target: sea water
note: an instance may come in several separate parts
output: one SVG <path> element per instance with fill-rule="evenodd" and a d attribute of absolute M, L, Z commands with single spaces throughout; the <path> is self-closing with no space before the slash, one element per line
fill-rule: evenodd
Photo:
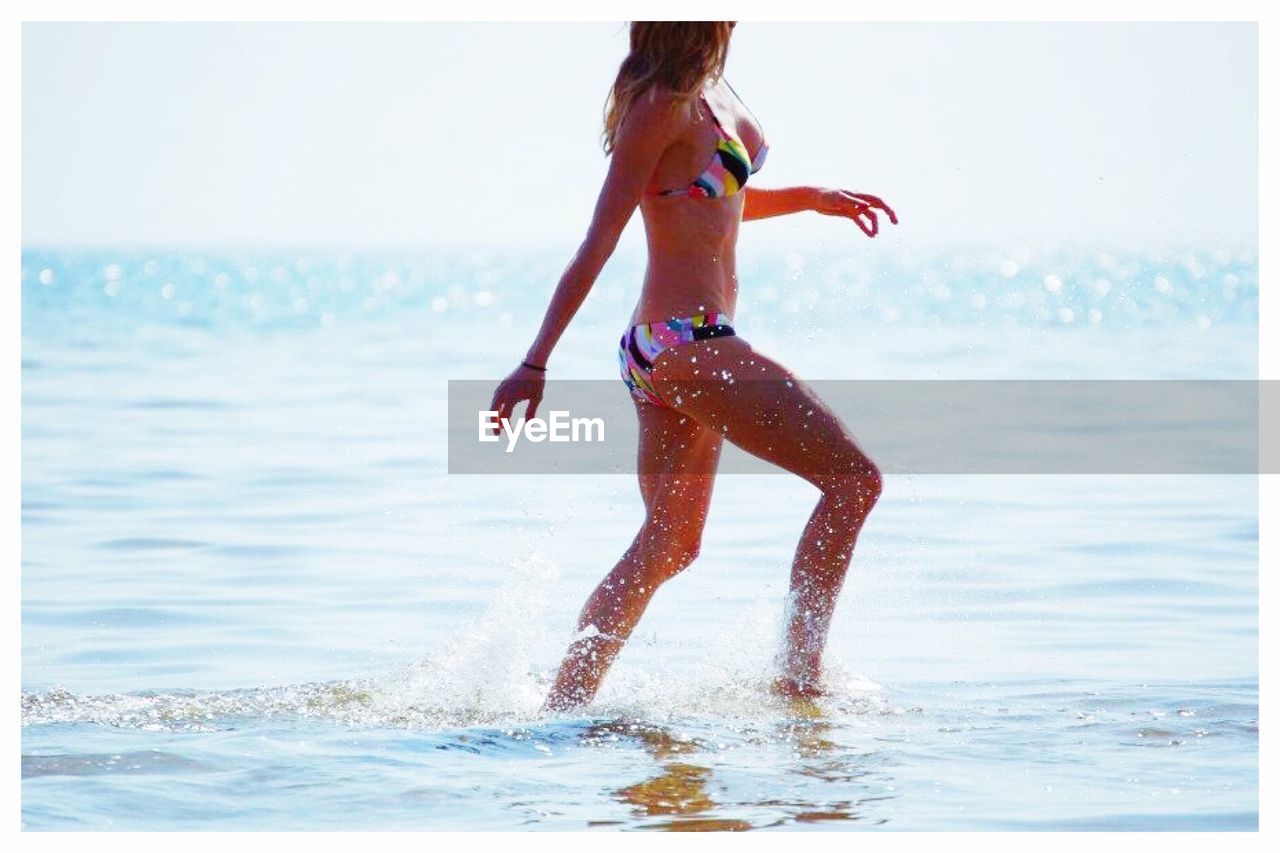
<path fill-rule="evenodd" d="M 1246 476 L 894 476 L 864 530 L 831 632 L 827 700 L 790 704 L 770 696 L 790 558 L 817 492 L 789 476 L 724 476 L 717 485 L 700 559 L 659 591 L 594 704 L 579 714 L 543 718 L 537 713 L 584 598 L 630 542 L 642 515 L 639 493 L 629 476 L 448 476 L 444 405 L 448 379 L 498 379 L 524 355 L 565 253 L 444 250 L 390 253 L 60 251 L 28 248 L 22 264 L 22 815 L 26 829 L 1255 829 L 1258 822 L 1258 487 Z M 811 379 L 1249 379 L 1257 377 L 1257 263 L 1252 252 L 1198 247 L 1140 252 L 1012 247 L 840 254 L 744 251 L 738 332 Z M 610 379 L 644 260 L 624 253 L 612 261 L 552 360 L 557 376 Z"/>

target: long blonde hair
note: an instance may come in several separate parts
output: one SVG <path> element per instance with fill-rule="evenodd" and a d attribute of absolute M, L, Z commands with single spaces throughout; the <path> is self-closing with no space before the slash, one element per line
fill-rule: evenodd
<path fill-rule="evenodd" d="M 655 84 L 668 89 L 681 102 L 691 101 L 708 79 L 716 79 L 723 75 L 730 37 L 735 22 L 632 21 L 630 25 L 630 52 L 621 65 L 606 102 L 602 145 L 606 153 L 612 153 L 618 130 L 627 112 L 638 96 Z"/>

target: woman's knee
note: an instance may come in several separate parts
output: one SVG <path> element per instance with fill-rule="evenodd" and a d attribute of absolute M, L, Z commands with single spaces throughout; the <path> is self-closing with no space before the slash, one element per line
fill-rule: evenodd
<path fill-rule="evenodd" d="M 830 470 L 823 473 L 815 483 L 827 497 L 855 504 L 867 512 L 877 503 L 883 491 L 883 474 L 875 463 L 856 449 L 850 453 L 841 454 L 834 460 Z"/>
<path fill-rule="evenodd" d="M 643 573 L 648 581 L 655 585 L 662 583 L 689 567 L 699 557 L 703 525 L 687 523 L 677 525 L 663 524 L 650 520 L 645 523 L 638 537 L 639 562 Z"/>

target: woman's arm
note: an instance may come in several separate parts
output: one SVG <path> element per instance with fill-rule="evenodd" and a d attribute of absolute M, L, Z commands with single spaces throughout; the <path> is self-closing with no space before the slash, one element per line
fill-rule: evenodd
<path fill-rule="evenodd" d="M 610 164 L 586 237 L 560 279 L 551 300 L 542 325 L 525 359 L 537 365 L 545 365 L 554 347 L 585 298 L 615 248 L 622 232 L 640 201 L 644 188 L 671 138 L 675 103 L 670 95 L 652 90 L 633 103 L 618 131 Z"/>
<path fill-rule="evenodd" d="M 542 395 L 543 375 L 537 368 L 545 368 L 552 351 L 589 292 L 639 203 L 644 189 L 676 129 L 677 101 L 668 93 L 651 90 L 633 103 L 618 129 L 608 171 L 585 238 L 558 282 L 538 333 L 528 351 L 524 364 L 516 368 L 495 392 L 491 409 L 508 419 L 519 401 L 529 400 L 528 417 L 533 418 Z"/>
<path fill-rule="evenodd" d="M 758 188 L 749 185 L 744 188 L 745 196 L 743 215 L 743 221 L 754 220 L 797 213 L 814 209 L 820 191 L 817 187 L 803 186 L 774 189 Z"/>
<path fill-rule="evenodd" d="M 746 186 L 742 220 L 754 220 L 812 210 L 819 213 L 853 219 L 868 236 L 873 237 L 878 233 L 879 222 L 874 209 L 879 209 L 888 215 L 893 225 L 898 222 L 895 212 L 876 196 L 837 189 L 829 189 L 807 186 L 773 189 Z"/>

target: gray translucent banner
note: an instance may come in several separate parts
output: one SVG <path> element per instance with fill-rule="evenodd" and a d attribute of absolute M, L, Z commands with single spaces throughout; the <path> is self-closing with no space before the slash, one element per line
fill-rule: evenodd
<path fill-rule="evenodd" d="M 1267 436 L 1275 434 L 1280 399 L 1276 383 L 1249 380 L 887 381 L 820 381 L 807 383 L 855 435 L 859 444 L 885 474 L 1255 474 L 1280 472 L 1280 455 Z M 448 384 L 448 473 L 453 474 L 634 474 L 637 469 L 638 423 L 634 405 L 624 385 L 616 380 L 549 380 L 536 416 L 544 425 L 516 424 L 521 430 L 480 440 L 480 419 L 489 407 L 497 382 L 451 379 Z M 732 427 L 717 469 L 720 474 L 784 473 L 778 468 L 732 446 Z M 523 403 L 514 415 L 517 423 L 526 416 Z"/>

